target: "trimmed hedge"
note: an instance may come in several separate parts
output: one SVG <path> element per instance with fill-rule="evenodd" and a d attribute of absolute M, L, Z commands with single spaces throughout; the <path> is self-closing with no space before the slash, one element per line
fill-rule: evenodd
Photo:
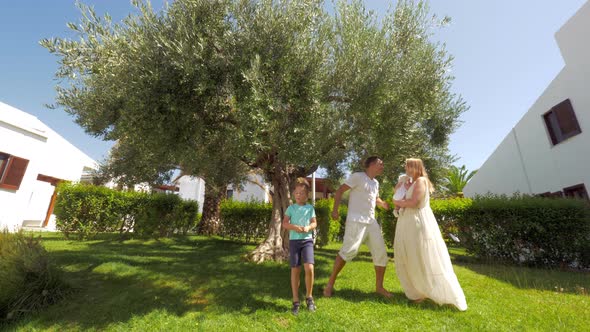
<path fill-rule="evenodd" d="M 251 202 L 242 202 L 231 200 L 222 200 L 220 215 L 222 221 L 220 231 L 221 236 L 236 240 L 242 240 L 248 242 L 257 242 L 267 236 L 270 219 L 272 212 L 272 204 L 253 201 Z"/>
<path fill-rule="evenodd" d="M 110 189 L 105 187 L 80 184 L 63 183 L 58 186 L 58 196 L 55 207 L 56 223 L 57 229 L 64 233 L 67 239 L 72 234 L 76 234 L 78 239 L 87 239 L 104 232 L 118 232 L 123 236 L 130 233 L 141 236 L 166 237 L 176 233 L 186 234 L 189 230 L 195 227 L 198 219 L 198 203 L 194 201 L 183 201 L 179 196 L 171 194 L 151 194 L 136 192 L 123 192 Z"/>
<path fill-rule="evenodd" d="M 550 267 L 565 266 L 590 268 L 590 206 L 586 201 L 569 199 L 555 199 L 517 195 L 513 197 L 499 196 L 476 197 L 458 222 L 462 243 L 469 251 L 479 257 L 496 259 L 519 264 Z"/>
<path fill-rule="evenodd" d="M 34 311 L 56 302 L 64 297 L 70 289 L 61 279 L 56 269 L 51 265 L 46 251 L 41 244 L 39 239 L 32 236 L 27 236 L 21 232 L 12 233 L 5 230 L 0 232 L 0 325 L 4 322 L 17 318 L 28 312 Z"/>
<path fill-rule="evenodd" d="M 446 241 L 450 241 L 449 233 L 459 235 L 462 246 L 478 257 L 488 258 L 522 264 L 552 267 L 557 266 L 590 267 L 590 205 L 584 201 L 565 199 L 552 199 L 518 195 L 513 197 L 499 196 L 479 197 L 475 199 L 457 198 L 443 200 L 431 199 L 431 206 Z M 119 232 L 124 235 L 131 231 L 136 235 L 159 237 L 180 233 L 185 234 L 196 226 L 198 207 L 197 202 L 184 202 L 176 195 L 157 194 L 151 195 L 140 193 L 114 191 L 107 188 L 84 185 L 61 184 L 59 188 L 59 194 L 56 206 L 57 226 L 67 237 L 74 232 L 80 239 L 88 238 L 100 232 Z M 248 242 L 258 242 L 267 236 L 268 226 L 272 212 L 272 205 L 255 202 L 241 202 L 226 200 L 221 203 L 221 236 Z M 334 199 L 317 200 L 315 208 L 318 222 L 316 242 L 320 247 L 334 241 L 341 241 L 344 235 L 347 206 L 340 205 L 340 221 L 333 221 L 330 216 Z M 377 208 L 377 220 L 381 225 L 386 244 L 392 248 L 397 220 L 392 212 Z"/>
<path fill-rule="evenodd" d="M 341 228 L 341 224 L 340 221 L 336 221 L 331 218 L 331 213 L 333 206 L 334 201 L 332 197 L 329 199 L 325 199 L 317 200 L 315 204 L 316 219 L 318 224 L 317 229 L 317 233 L 316 244 L 321 247 L 326 245 L 331 242 L 340 240 L 339 236 Z"/>
<path fill-rule="evenodd" d="M 224 200 L 221 205 L 221 214 L 222 224 L 220 234 L 223 237 L 239 240 L 251 243 L 258 242 L 266 237 L 268 233 L 268 228 L 272 212 L 272 204 L 268 203 L 252 202 L 242 202 L 231 200 Z M 336 241 L 339 239 L 340 227 L 340 223 L 332 221 L 330 216 L 333 204 L 333 199 L 329 200 L 320 200 L 316 201 L 315 209 L 318 226 L 316 236 L 316 245 L 323 246 L 332 241 Z"/>

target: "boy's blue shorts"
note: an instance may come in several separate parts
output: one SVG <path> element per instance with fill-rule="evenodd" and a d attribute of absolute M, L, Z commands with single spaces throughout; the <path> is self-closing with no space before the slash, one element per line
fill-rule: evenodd
<path fill-rule="evenodd" d="M 297 267 L 301 266 L 302 262 L 309 264 L 314 264 L 314 246 L 313 239 L 305 239 L 303 240 L 290 240 L 289 243 L 290 257 L 290 261 L 291 267 Z"/>

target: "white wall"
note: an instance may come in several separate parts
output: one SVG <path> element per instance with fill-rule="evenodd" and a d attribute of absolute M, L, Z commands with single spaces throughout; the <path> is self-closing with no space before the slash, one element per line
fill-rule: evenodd
<path fill-rule="evenodd" d="M 193 200 L 198 202 L 199 208 L 199 213 L 202 213 L 203 209 L 204 198 L 205 192 L 205 182 L 202 178 L 190 176 L 185 175 L 176 180 L 175 184 L 180 188 L 178 193 L 181 198 L 185 200 Z"/>
<path fill-rule="evenodd" d="M 270 193 L 268 184 L 266 184 L 262 176 L 257 174 L 250 174 L 247 181 L 242 184 L 241 188 L 236 188 L 232 185 L 228 186 L 228 190 L 233 190 L 233 195 L 232 199 L 239 201 L 257 201 L 266 203 L 270 201 L 269 193 Z"/>
<path fill-rule="evenodd" d="M 228 186 L 227 190 L 233 190 L 233 194 L 232 199 L 239 201 L 253 201 L 269 202 L 270 200 L 267 192 L 269 187 L 260 175 L 250 174 L 248 177 L 248 181 L 244 182 L 241 188 L 236 188 L 232 185 Z M 205 193 L 205 182 L 202 178 L 185 175 L 175 180 L 174 184 L 179 187 L 179 196 L 185 200 L 194 200 L 198 202 L 199 206 L 199 213 L 202 213 Z M 255 182 L 262 184 L 265 189 L 254 183 Z"/>
<path fill-rule="evenodd" d="M 590 190 L 590 96 L 589 92 L 590 82 L 590 44 L 587 39 L 590 34 L 590 0 L 560 29 L 556 35 L 566 65 L 484 164 L 463 190 L 468 197 L 489 192 L 500 194 L 510 194 L 517 191 L 535 194 L 560 191 L 567 187 L 584 183 L 586 190 Z M 550 139 L 542 116 L 553 107 L 566 99 L 570 99 L 580 127 L 581 133 L 553 146 Z"/>
<path fill-rule="evenodd" d="M 472 197 L 477 194 L 495 193 L 496 194 L 510 194 L 516 192 L 529 193 L 529 187 L 520 158 L 516 142 L 515 134 L 512 131 L 502 142 L 469 182 L 465 187 L 463 191 L 464 195 L 468 197 Z"/>
<path fill-rule="evenodd" d="M 37 176 L 41 174 L 65 180 L 76 181 L 80 179 L 84 167 L 97 167 L 95 162 L 40 121 L 36 117 L 0 102 L 0 152 L 6 153 L 29 160 L 27 168 L 18 191 L 12 190 L 0 189 L 0 228 L 6 227 L 13 230 L 21 227 L 23 220 L 33 220 L 41 223 L 45 218 L 53 191 L 53 187 L 45 182 L 38 181 Z"/>

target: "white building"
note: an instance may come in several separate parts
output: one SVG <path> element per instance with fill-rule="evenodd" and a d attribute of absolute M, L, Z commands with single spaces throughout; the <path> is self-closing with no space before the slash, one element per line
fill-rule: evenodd
<path fill-rule="evenodd" d="M 8 105 L 0 102 L 0 229 L 16 230 L 24 226 L 40 227 L 47 229 L 55 229 L 55 218 L 52 214 L 55 200 L 55 185 L 61 180 L 78 181 L 91 170 L 97 167 L 97 163 L 35 117 Z"/>
<path fill-rule="evenodd" d="M 249 175 L 247 180 L 239 187 L 229 185 L 227 189 L 227 198 L 233 199 L 239 201 L 253 201 L 264 202 L 266 203 L 270 201 L 270 189 L 261 176 L 253 173 Z M 185 175 L 181 175 L 174 180 L 172 184 L 178 188 L 177 194 L 184 200 L 194 200 L 198 202 L 199 206 L 199 212 L 202 213 L 205 193 L 205 180 L 199 177 Z"/>
<path fill-rule="evenodd" d="M 246 181 L 239 187 L 229 185 L 227 189 L 227 198 L 239 201 L 255 201 L 267 203 L 271 201 L 270 186 L 266 183 L 261 175 L 253 173 L 250 173 Z"/>
<path fill-rule="evenodd" d="M 588 189 L 590 185 L 590 44 L 590 1 L 584 4 L 557 32 L 555 36 L 565 63 L 564 67 L 542 94 L 486 161 L 464 189 L 464 194 L 469 197 L 478 194 L 511 194 L 517 192 L 529 194 L 564 195 L 570 197 L 588 197 Z"/>

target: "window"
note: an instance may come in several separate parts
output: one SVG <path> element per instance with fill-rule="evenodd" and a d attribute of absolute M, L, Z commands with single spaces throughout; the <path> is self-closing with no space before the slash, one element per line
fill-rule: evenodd
<path fill-rule="evenodd" d="M 232 189 L 228 189 L 226 193 L 226 198 L 228 199 L 232 199 L 233 195 L 233 191 Z"/>
<path fill-rule="evenodd" d="M 0 152 L 0 188 L 5 189 L 14 190 L 18 190 L 23 178 L 27 167 L 29 162 L 28 160 Z"/>
<path fill-rule="evenodd" d="M 552 192 L 554 193 L 548 192 L 542 193 L 537 195 L 537 196 L 549 198 L 561 198 L 563 197 L 563 193 L 562 191 L 558 191 L 556 192 Z"/>
<path fill-rule="evenodd" d="M 569 99 L 567 99 L 555 106 L 553 108 L 543 115 L 544 121 L 547 128 L 550 139 L 553 145 L 559 144 L 561 142 L 582 132 L 581 131 L 571 103 Z"/>
<path fill-rule="evenodd" d="M 588 200 L 589 198 L 586 190 L 584 184 L 580 184 L 566 188 L 564 188 L 564 195 L 569 198 L 575 198 L 584 199 Z"/>

